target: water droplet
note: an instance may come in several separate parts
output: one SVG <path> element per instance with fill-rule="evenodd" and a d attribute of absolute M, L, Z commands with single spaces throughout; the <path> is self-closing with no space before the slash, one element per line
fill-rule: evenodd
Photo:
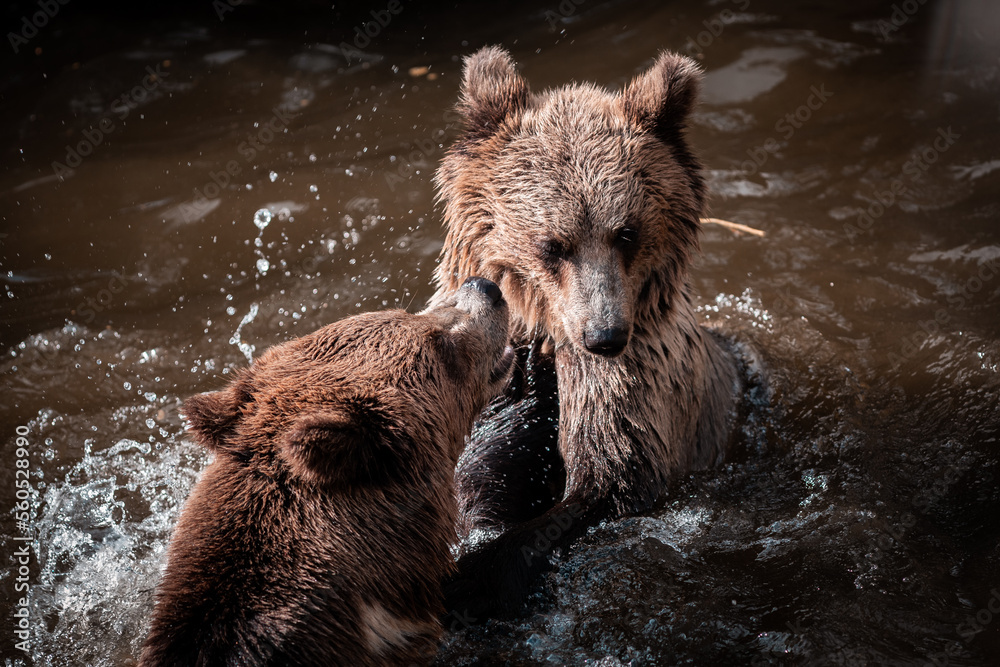
<path fill-rule="evenodd" d="M 127 382 L 125 382 L 124 381 L 123 386 L 125 390 L 129 390 L 132 388 L 131 383 Z"/>
<path fill-rule="evenodd" d="M 250 322 L 254 320 L 258 313 L 258 304 L 252 304 L 248 313 L 243 318 L 230 340 L 230 344 L 236 345 L 243 353 L 246 357 L 249 364 L 253 361 L 252 355 L 255 349 L 254 345 L 245 342 L 241 340 L 242 329 Z"/>
<path fill-rule="evenodd" d="M 278 176 L 277 172 L 273 171 L 269 171 L 269 178 L 271 182 L 275 182 L 277 180 Z"/>
<path fill-rule="evenodd" d="M 254 216 L 254 224 L 262 231 L 268 226 L 272 219 L 273 215 L 268 209 L 259 209 Z"/>
<path fill-rule="evenodd" d="M 318 187 L 315 185 L 310 185 L 309 187 L 309 191 L 312 193 L 314 193 L 318 192 Z"/>
<path fill-rule="evenodd" d="M 270 268 L 270 264 L 268 260 L 263 258 L 257 260 L 256 266 L 258 270 L 262 275 L 266 273 Z"/>

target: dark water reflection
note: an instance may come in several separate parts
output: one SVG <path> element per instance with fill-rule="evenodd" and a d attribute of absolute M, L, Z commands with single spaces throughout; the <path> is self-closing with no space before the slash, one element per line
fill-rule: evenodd
<path fill-rule="evenodd" d="M 1000 132 L 1000 7 L 990 2 L 813 2 L 796 9 L 776 0 L 690 3 L 561 3 L 504 9 L 405 9 L 359 54 L 337 47 L 370 8 L 309 8 L 291 18 L 266 7 L 238 6 L 221 23 L 209 9 L 178 20 L 63 14 L 35 39 L 44 55 L 18 54 L 1 106 L 5 167 L 0 178 L 2 313 L 3 532 L 2 617 L 9 619 L 16 584 L 15 427 L 27 433 L 32 488 L 31 661 L 37 665 L 125 665 L 138 648 L 170 527 L 206 456 L 183 439 L 177 406 L 189 394 L 218 387 L 226 373 L 270 345 L 354 312 L 391 306 L 419 307 L 431 293 L 430 276 L 443 237 L 430 177 L 455 128 L 452 114 L 462 56 L 485 43 L 504 42 L 536 88 L 584 79 L 619 87 L 665 46 L 698 54 L 708 74 L 691 136 L 707 165 L 714 215 L 764 229 L 763 239 L 706 227 L 694 283 L 702 313 L 760 355 L 771 388 L 745 423 L 742 447 L 724 468 L 679 479 L 662 511 L 599 526 L 559 562 L 528 619 L 451 634 L 442 650 L 441 664 L 1000 664 L 1000 588 L 1000 407 Z M 60 180 L 51 164 L 89 143 L 90 154 Z M 23 659 L 7 630 L 0 641 L 9 665 Z"/>

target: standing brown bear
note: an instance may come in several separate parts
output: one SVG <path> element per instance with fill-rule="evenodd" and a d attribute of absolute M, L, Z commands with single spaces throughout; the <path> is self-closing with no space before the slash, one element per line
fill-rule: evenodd
<path fill-rule="evenodd" d="M 192 397 L 183 408 L 192 433 L 215 454 L 188 500 L 174 535 L 141 662 L 142 667 L 300 667 L 429 664 L 442 633 L 442 578 L 455 567 L 449 548 L 455 541 L 456 500 L 452 481 L 456 462 L 476 415 L 503 385 L 514 360 L 508 341 L 508 310 L 495 283 L 472 278 L 435 308 L 415 316 L 399 310 L 359 315 L 328 326 L 312 334 L 272 348 L 221 391 Z"/>
<path fill-rule="evenodd" d="M 699 325 L 690 299 L 689 264 L 697 246 L 706 192 L 699 165 L 683 134 L 701 79 L 696 63 L 674 53 L 662 53 L 651 68 L 615 94 L 589 84 L 574 84 L 532 95 L 505 50 L 489 46 L 466 59 L 459 109 L 465 120 L 464 133 L 448 151 L 436 176 L 448 231 L 436 276 L 441 297 L 455 288 L 461 275 L 481 275 L 499 283 L 510 305 L 513 341 L 520 345 L 521 370 L 478 425 L 457 472 L 461 518 L 465 531 L 480 529 L 459 560 L 459 574 L 447 587 L 449 608 L 479 618 L 518 610 L 532 577 L 547 566 L 547 554 L 602 518 L 647 510 L 678 473 L 717 464 L 723 457 L 740 387 L 736 361 L 724 342 Z"/>

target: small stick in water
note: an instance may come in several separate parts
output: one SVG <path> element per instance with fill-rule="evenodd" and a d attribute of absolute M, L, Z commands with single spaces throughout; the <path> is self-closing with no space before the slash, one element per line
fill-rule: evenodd
<path fill-rule="evenodd" d="M 736 233 L 745 232 L 761 237 L 765 236 L 765 232 L 745 225 L 715 218 L 701 218 L 701 223 L 706 224 L 716 224 L 728 228 Z"/>

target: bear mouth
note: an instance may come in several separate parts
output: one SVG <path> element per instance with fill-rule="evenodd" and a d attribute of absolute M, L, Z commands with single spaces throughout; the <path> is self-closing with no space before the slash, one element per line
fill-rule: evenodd
<path fill-rule="evenodd" d="M 494 365 L 491 371 L 489 381 L 491 385 L 495 384 L 507 378 L 514 364 L 516 358 L 516 354 L 511 346 L 507 345 L 504 349 L 502 354 Z"/>

